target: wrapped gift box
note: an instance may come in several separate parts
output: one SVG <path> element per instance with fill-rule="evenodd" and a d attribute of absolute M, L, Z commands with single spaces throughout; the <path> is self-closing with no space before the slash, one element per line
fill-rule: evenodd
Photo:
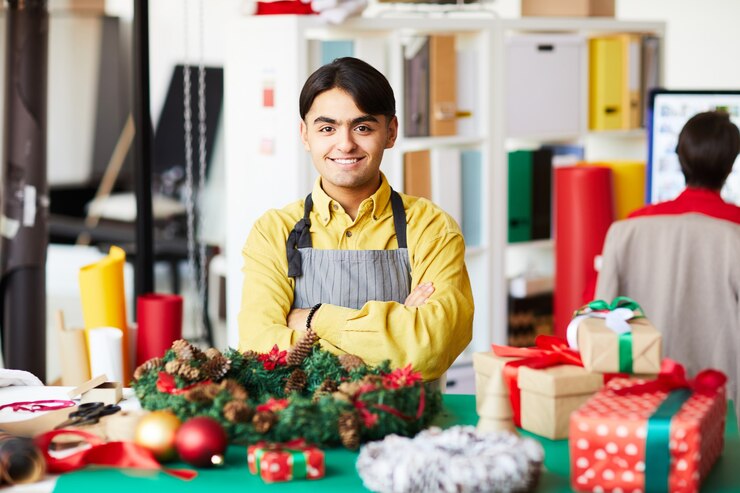
<path fill-rule="evenodd" d="M 726 406 L 724 387 L 714 394 L 693 393 L 681 405 L 681 395 L 671 394 L 670 400 L 678 397 L 679 410 L 672 416 L 662 447 L 657 441 L 660 431 L 654 427 L 656 409 L 661 408 L 660 414 L 672 403 L 667 400 L 669 393 L 662 391 L 623 395 L 619 389 L 643 384 L 642 380 L 614 379 L 583 406 L 571 415 L 570 428 L 571 481 L 574 490 L 587 492 L 608 491 L 646 491 L 657 481 L 664 491 L 688 493 L 698 492 L 701 483 L 721 453 L 723 447 Z"/>
<path fill-rule="evenodd" d="M 584 366 L 588 371 L 606 373 L 628 372 L 638 374 L 656 374 L 660 371 L 662 338 L 660 332 L 645 318 L 636 318 L 628 321 L 631 328 L 631 350 L 632 360 L 631 369 L 621 367 L 620 362 L 620 336 L 608 327 L 604 318 L 583 318 L 578 325 L 577 342 Z"/>
<path fill-rule="evenodd" d="M 580 366 L 561 364 L 542 369 L 536 369 L 520 366 L 518 370 L 518 386 L 521 391 L 520 421 L 522 429 L 553 439 L 567 438 L 570 413 L 579 407 L 595 392 L 603 386 L 604 379 L 603 375 L 590 373 Z M 480 419 L 478 425 L 479 429 L 489 431 L 513 428 L 514 416 L 511 400 L 510 392 L 505 382 L 503 374 L 506 363 L 520 359 L 516 357 L 502 357 L 492 353 L 474 353 L 473 358 L 476 375 L 476 404 Z"/>
<path fill-rule="evenodd" d="M 272 443 L 260 442 L 247 448 L 248 467 L 252 474 L 259 474 L 265 482 L 290 481 L 294 479 L 307 479 L 311 480 L 323 478 L 325 474 L 325 464 L 323 451 L 316 447 L 307 444 L 301 440 L 291 442 L 281 443 Z"/>
<path fill-rule="evenodd" d="M 568 438 L 570 415 L 604 385 L 604 375 L 587 372 L 583 367 L 568 365 L 560 365 L 542 369 L 534 369 L 526 367 L 519 367 L 518 385 L 521 391 L 521 428 L 531 432 L 552 439 Z"/>

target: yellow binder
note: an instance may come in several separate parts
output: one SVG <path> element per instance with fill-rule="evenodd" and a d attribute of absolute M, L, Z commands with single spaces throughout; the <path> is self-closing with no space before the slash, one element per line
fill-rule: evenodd
<path fill-rule="evenodd" d="M 590 87 L 589 116 L 589 128 L 593 130 L 615 130 L 627 128 L 625 112 L 629 103 L 627 93 L 625 71 L 625 48 L 626 38 L 622 36 L 599 37 L 590 39 L 589 46 L 590 71 L 589 78 Z"/>

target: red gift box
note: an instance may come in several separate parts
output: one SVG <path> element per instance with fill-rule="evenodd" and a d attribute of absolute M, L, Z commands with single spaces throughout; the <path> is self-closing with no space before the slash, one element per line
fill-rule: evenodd
<path fill-rule="evenodd" d="M 294 479 L 307 479 L 311 480 L 323 478 L 325 474 L 325 464 L 323 451 L 316 447 L 308 444 L 303 440 L 295 440 L 284 443 L 274 443 L 260 442 L 247 448 L 249 470 L 253 474 L 259 474 L 265 482 L 290 481 Z"/>
<path fill-rule="evenodd" d="M 723 450 L 726 404 L 724 385 L 726 378 L 718 372 L 711 370 L 703 372 L 692 382 L 687 382 L 683 376 L 683 368 L 678 367 L 669 378 L 663 374 L 655 381 L 613 379 L 570 417 L 571 484 L 575 490 L 591 492 L 606 491 L 641 492 L 649 490 L 680 493 L 698 492 L 702 482 Z"/>

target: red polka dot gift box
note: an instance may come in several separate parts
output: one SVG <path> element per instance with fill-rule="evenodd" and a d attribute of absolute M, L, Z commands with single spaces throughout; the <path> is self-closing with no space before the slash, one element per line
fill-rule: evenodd
<path fill-rule="evenodd" d="M 635 301 L 625 297 L 617 297 L 609 304 L 602 300 L 595 300 L 576 311 L 567 329 L 567 339 L 570 347 L 579 351 L 585 368 L 590 372 L 653 375 L 660 371 L 662 356 L 662 337 L 660 333 L 644 315 L 641 308 Z"/>
<path fill-rule="evenodd" d="M 688 381 L 681 366 L 669 360 L 664 360 L 662 371 L 656 380 L 628 379 L 614 378 L 571 416 L 569 445 L 571 462 L 571 485 L 578 492 L 614 492 L 635 493 L 658 491 L 677 493 L 698 492 L 701 484 L 723 450 L 726 406 L 724 375 L 714 370 L 704 370 L 693 381 Z"/>
<path fill-rule="evenodd" d="M 247 452 L 248 467 L 252 474 L 258 474 L 266 482 L 273 482 L 290 481 L 296 479 L 306 479 L 310 480 L 324 478 L 325 468 L 324 452 L 315 446 L 309 445 L 302 439 L 298 439 L 283 443 L 275 443 L 259 442 L 248 447 Z"/>

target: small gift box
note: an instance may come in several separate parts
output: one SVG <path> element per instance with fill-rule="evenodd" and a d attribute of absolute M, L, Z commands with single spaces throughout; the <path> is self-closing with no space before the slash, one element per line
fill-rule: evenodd
<path fill-rule="evenodd" d="M 662 338 L 660 334 L 644 315 L 640 306 L 634 301 L 625 297 L 617 297 L 610 305 L 602 300 L 596 300 L 576 311 L 573 319 L 567 328 L 567 337 L 570 347 L 580 351 L 584 366 L 588 371 L 605 373 L 656 374 L 660 371 Z"/>
<path fill-rule="evenodd" d="M 324 451 L 312 445 L 306 444 L 304 440 L 294 440 L 286 443 L 272 443 L 262 442 L 249 446 L 247 450 L 248 466 L 251 474 L 258 474 L 266 482 L 290 481 L 294 479 L 307 479 L 311 480 L 323 478 L 325 474 L 325 468 Z"/>
<path fill-rule="evenodd" d="M 693 382 L 687 382 L 682 367 L 667 359 L 657 380 L 641 380 L 613 379 L 599 392 L 571 416 L 570 431 L 571 483 L 575 490 L 587 492 L 608 491 L 663 491 L 687 493 L 698 492 L 700 485 L 721 453 L 723 449 L 726 406 L 724 386 L 726 379 L 722 373 L 712 370 L 701 372 Z"/>
<path fill-rule="evenodd" d="M 493 353 L 476 353 L 473 358 L 476 370 L 477 406 L 480 417 L 479 428 L 492 429 L 495 425 L 502 429 L 503 423 L 514 424 L 539 435 L 554 439 L 568 437 L 568 421 L 570 413 L 579 407 L 596 391 L 603 386 L 604 376 L 587 372 L 582 366 L 578 353 L 568 348 L 565 340 L 550 336 L 539 336 L 536 340 L 536 346 L 531 348 L 519 348 L 493 345 Z"/>

